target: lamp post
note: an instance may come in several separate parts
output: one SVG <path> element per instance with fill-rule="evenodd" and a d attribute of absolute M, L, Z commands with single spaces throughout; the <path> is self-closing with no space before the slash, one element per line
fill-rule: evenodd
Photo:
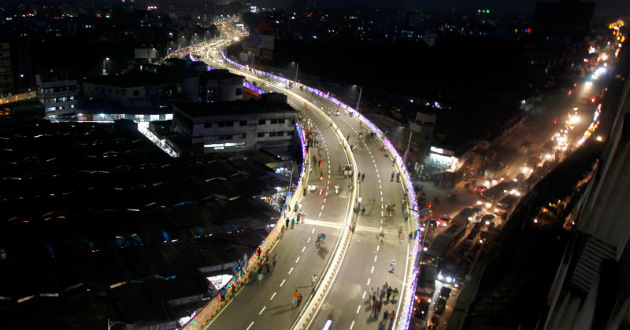
<path fill-rule="evenodd" d="M 362 87 L 357 85 L 355 85 L 359 90 L 359 94 L 357 102 L 356 108 L 355 108 L 357 112 L 359 112 L 359 108 L 362 94 Z"/>
<path fill-rule="evenodd" d="M 296 64 L 296 68 L 294 81 L 297 82 L 299 69 L 299 63 L 295 62 L 293 62 L 291 63 Z"/>
<path fill-rule="evenodd" d="M 407 158 L 410 148 L 411 141 L 413 132 L 410 127 L 410 133 L 408 142 L 407 147 L 404 154 L 403 159 L 403 165 L 407 164 L 406 163 Z"/>
<path fill-rule="evenodd" d="M 107 68 L 106 66 L 107 64 L 110 60 L 110 58 L 108 57 L 103 60 L 103 69 L 102 71 L 103 75 L 107 75 Z"/>

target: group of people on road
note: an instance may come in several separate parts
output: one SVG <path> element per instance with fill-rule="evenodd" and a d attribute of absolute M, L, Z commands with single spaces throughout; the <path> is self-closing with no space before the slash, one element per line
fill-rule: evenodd
<path fill-rule="evenodd" d="M 400 291 L 396 288 L 392 288 L 386 281 L 381 288 L 375 288 L 373 287 L 370 291 L 370 295 L 369 299 L 367 303 L 371 304 L 372 308 L 372 318 L 378 320 L 382 309 L 383 305 L 396 302 Z M 385 329 L 386 323 L 388 321 L 390 322 L 388 328 L 392 328 L 394 321 L 396 317 L 395 310 L 390 311 L 386 310 L 384 311 L 382 320 L 379 324 L 379 329 Z"/>
<path fill-rule="evenodd" d="M 390 182 L 393 182 L 394 178 L 395 176 L 396 178 L 396 182 L 400 182 L 400 173 L 396 173 L 396 171 L 392 171 L 391 175 Z"/>

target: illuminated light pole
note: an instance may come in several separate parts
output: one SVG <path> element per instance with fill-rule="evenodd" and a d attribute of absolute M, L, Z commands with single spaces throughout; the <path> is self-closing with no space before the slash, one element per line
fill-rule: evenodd
<path fill-rule="evenodd" d="M 107 75 L 107 70 L 106 66 L 107 64 L 110 60 L 110 58 L 108 57 L 103 60 L 103 69 L 102 71 L 103 75 Z"/>
<path fill-rule="evenodd" d="M 294 81 L 297 82 L 299 69 L 299 63 L 295 62 L 293 62 L 291 63 L 296 65 L 296 68 Z"/>
<path fill-rule="evenodd" d="M 410 149 L 410 146 L 413 132 L 410 127 L 410 133 L 408 142 L 407 147 L 404 154 L 403 159 L 403 164 L 406 164 L 407 157 Z"/>
<path fill-rule="evenodd" d="M 357 102 L 356 108 L 355 108 L 357 112 L 359 112 L 359 108 L 362 94 L 362 87 L 357 85 L 355 85 L 353 86 L 359 89 L 359 94 Z"/>

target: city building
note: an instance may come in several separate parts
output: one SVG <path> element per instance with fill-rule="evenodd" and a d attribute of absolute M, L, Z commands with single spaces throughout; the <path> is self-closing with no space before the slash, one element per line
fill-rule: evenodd
<path fill-rule="evenodd" d="M 110 124 L 54 123 L 41 122 L 16 128 L 0 140 L 1 176 L 4 188 L 0 194 L 0 315 L 3 329 L 89 329 L 104 326 L 108 318 L 133 324 L 133 329 L 176 329 L 178 320 L 202 306 L 236 276 L 244 255 L 252 255 L 279 218 L 281 205 L 271 205 L 267 201 L 278 194 L 277 187 L 285 187 L 289 179 L 279 175 L 266 165 L 280 160 L 270 155 L 213 154 L 190 159 L 170 158 L 142 136 L 134 125 L 124 122 Z M 32 100 L 35 106 L 42 107 L 38 100 Z"/>
<path fill-rule="evenodd" d="M 181 138 L 176 141 L 171 141 L 179 154 L 204 153 L 223 151 L 233 151 L 247 149 L 274 148 L 286 148 L 294 142 L 295 120 L 297 112 L 286 103 L 286 95 L 275 93 L 262 94 L 261 100 L 249 100 L 229 102 L 201 103 L 182 103 L 174 105 L 172 129 Z"/>
<path fill-rule="evenodd" d="M 577 223 L 558 269 L 548 297 L 548 311 L 542 329 L 611 329 L 627 329 L 630 325 L 629 309 L 630 305 L 630 222 L 627 217 L 630 212 L 630 124 L 630 82 L 626 82 L 622 91 L 619 106 L 602 160 L 598 162 L 594 178 L 589 184 L 584 197 L 580 202 Z"/>
<path fill-rule="evenodd" d="M 231 73 L 227 70 L 212 70 L 207 72 L 203 72 L 199 75 L 188 76 L 183 79 L 183 95 L 186 100 L 190 102 L 200 102 L 235 101 L 243 99 L 243 85 L 245 78 Z"/>
<path fill-rule="evenodd" d="M 173 95 L 178 91 L 177 86 L 179 82 L 171 76 L 154 73 L 142 72 L 131 72 L 126 74 L 98 76 L 86 79 L 83 83 L 82 90 L 83 94 L 90 101 L 99 101 L 123 108 L 147 108 L 159 106 L 161 100 Z"/>
<path fill-rule="evenodd" d="M 12 91 L 13 87 L 13 74 L 12 69 L 11 56 L 10 43 L 7 41 L 0 40 L 0 95 Z"/>
<path fill-rule="evenodd" d="M 36 122 L 44 118 L 44 107 L 33 97 L 28 97 L 31 95 L 27 95 L 23 98 L 14 102 L 0 103 L 0 133 L 5 129 L 11 129 L 21 125 Z"/>
<path fill-rule="evenodd" d="M 63 71 L 51 69 L 46 72 L 42 72 L 36 75 L 36 91 L 37 99 L 44 105 L 46 113 L 46 117 L 53 119 L 59 117 L 69 116 L 74 115 L 77 107 L 78 87 L 78 80 L 71 78 Z"/>

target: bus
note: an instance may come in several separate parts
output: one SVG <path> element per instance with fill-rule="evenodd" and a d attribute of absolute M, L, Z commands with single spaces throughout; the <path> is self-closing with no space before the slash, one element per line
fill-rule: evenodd
<path fill-rule="evenodd" d="M 453 222 L 447 229 L 435 237 L 435 239 L 433 240 L 425 253 L 425 256 L 428 261 L 433 263 L 437 265 L 452 247 L 462 238 L 466 231 L 467 225 L 459 222 Z"/>

